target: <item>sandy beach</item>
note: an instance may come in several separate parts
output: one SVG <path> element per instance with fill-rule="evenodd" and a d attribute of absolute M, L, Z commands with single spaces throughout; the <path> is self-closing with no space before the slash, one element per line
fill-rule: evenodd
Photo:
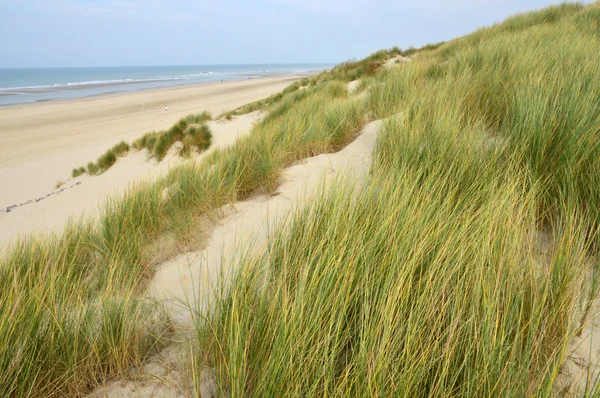
<path fill-rule="evenodd" d="M 97 207 L 99 201 L 140 179 L 155 176 L 169 168 L 168 160 L 157 166 L 145 161 L 143 152 L 120 160 L 114 169 L 99 177 L 83 176 L 74 180 L 70 179 L 71 170 L 95 159 L 120 140 L 132 141 L 146 132 L 168 128 L 182 116 L 206 110 L 216 114 L 268 96 L 281 90 L 302 76 L 288 75 L 231 82 L 221 82 L 94 97 L 83 99 L 0 107 L 0 137 L 4 144 L 0 148 L 0 216 L 0 244 L 8 243 L 21 234 L 33 231 L 55 230 L 63 225 L 71 214 L 76 216 Z M 213 123 L 216 146 L 229 144 L 239 134 L 249 132 L 256 115 L 249 115 L 224 124 Z M 55 191 L 58 181 L 66 182 L 64 191 L 47 199 L 6 212 L 7 207 L 44 196 Z"/>
<path fill-rule="evenodd" d="M 81 99 L 12 106 L 0 107 L 0 134 L 3 144 L 0 150 L 0 168 L 7 168 L 44 157 L 60 154 L 66 154 L 99 145 L 110 144 L 122 139 L 132 139 L 146 132 L 169 127 L 179 118 L 188 114 L 205 110 L 216 113 L 231 109 L 267 96 L 284 88 L 299 76 L 284 76 L 228 82 L 221 82 L 143 91 L 131 93 L 99 96 Z M 163 110 L 168 105 L 168 111 Z"/>

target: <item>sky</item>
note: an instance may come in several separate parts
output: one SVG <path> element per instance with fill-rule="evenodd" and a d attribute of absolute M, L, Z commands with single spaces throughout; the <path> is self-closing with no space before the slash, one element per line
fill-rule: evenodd
<path fill-rule="evenodd" d="M 464 35 L 480 27 L 490 25 L 518 12 L 537 9 L 562 2 L 555 0 L 276 0 L 0 0 L 0 67 L 40 67 L 231 64 L 276 63 L 338 63 L 355 58 L 359 59 L 381 48 L 419 46 Z"/>

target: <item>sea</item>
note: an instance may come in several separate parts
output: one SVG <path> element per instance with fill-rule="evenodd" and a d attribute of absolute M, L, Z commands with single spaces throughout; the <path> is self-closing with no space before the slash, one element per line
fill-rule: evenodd
<path fill-rule="evenodd" d="M 156 88 L 212 82 L 257 78 L 276 75 L 307 73 L 334 67 L 334 64 L 250 64 L 248 65 L 209 65 L 187 66 L 139 66 L 117 67 L 77 67 L 55 68 L 0 68 L 0 106 L 87 97 L 113 93 L 121 93 Z"/>

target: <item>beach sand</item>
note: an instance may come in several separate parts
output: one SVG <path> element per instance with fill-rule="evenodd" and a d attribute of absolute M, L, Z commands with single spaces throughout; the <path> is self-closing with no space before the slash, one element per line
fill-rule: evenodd
<path fill-rule="evenodd" d="M 161 89 L 73 100 L 4 107 L 0 108 L 0 217 L 0 246 L 14 240 L 19 235 L 31 232 L 47 231 L 58 232 L 71 216 L 77 217 L 94 211 L 107 196 L 120 193 L 133 182 L 154 177 L 163 173 L 174 163 L 180 162 L 177 158 L 164 161 L 159 164 L 148 162 L 143 152 L 125 157 L 103 175 L 96 177 L 83 176 L 76 179 L 70 179 L 71 170 L 95 159 L 120 140 L 132 141 L 148 131 L 166 129 L 184 116 L 206 110 L 215 114 L 230 110 L 280 91 L 300 76 L 282 76 Z M 237 135 L 247 133 L 258 116 L 254 114 L 236 118 L 228 123 L 212 122 L 214 148 L 232 143 Z M 7 207 L 44 197 L 50 193 L 55 193 L 45 199 L 6 211 Z M 64 190 L 57 194 L 56 183 L 65 180 Z"/>

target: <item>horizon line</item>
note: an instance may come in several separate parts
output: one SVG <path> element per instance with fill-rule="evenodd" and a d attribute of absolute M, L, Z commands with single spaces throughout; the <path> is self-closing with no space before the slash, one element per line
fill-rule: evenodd
<path fill-rule="evenodd" d="M 0 69 L 44 69 L 77 68 L 109 68 L 140 67 L 183 67 L 206 66 L 241 66 L 264 65 L 316 65 L 321 64 L 336 65 L 343 61 L 339 61 L 337 62 L 289 62 L 255 63 L 222 63 L 200 64 L 165 64 L 143 65 L 107 65 L 85 66 L 0 66 Z"/>

